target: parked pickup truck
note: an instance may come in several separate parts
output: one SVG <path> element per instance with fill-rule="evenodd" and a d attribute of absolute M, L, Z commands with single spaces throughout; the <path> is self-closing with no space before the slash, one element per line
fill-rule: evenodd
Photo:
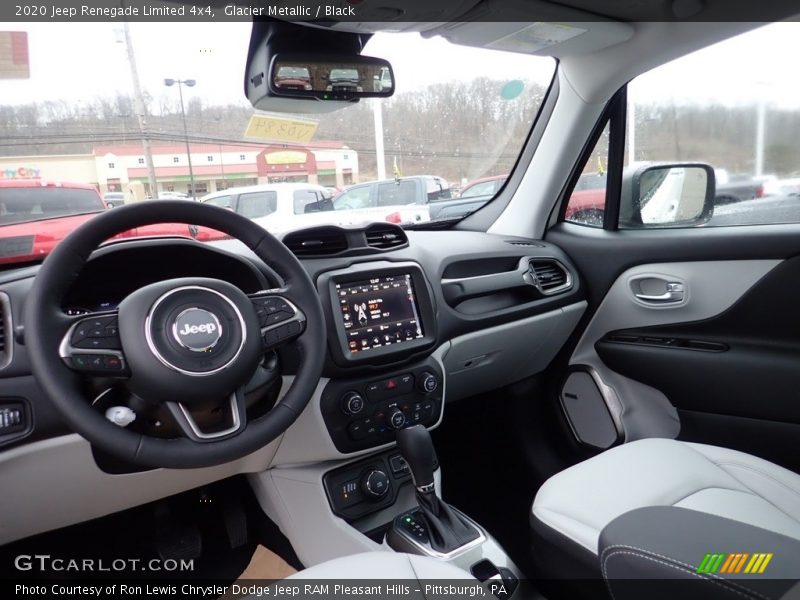
<path fill-rule="evenodd" d="M 367 182 L 351 186 L 333 200 L 335 211 L 347 210 L 351 218 L 363 215 L 363 221 L 386 221 L 399 224 L 408 224 L 463 216 L 485 204 L 490 197 L 454 198 L 449 183 L 439 176 L 422 175 Z"/>
<path fill-rule="evenodd" d="M 106 210 L 108 205 L 91 184 L 70 182 L 53 182 L 32 179 L 0 181 L 0 265 L 43 260 L 61 240 L 80 225 Z M 164 223 L 140 227 L 119 234 L 112 239 L 136 237 L 176 236 L 189 237 L 202 241 L 224 240 L 228 235 L 210 228 L 178 223 Z"/>

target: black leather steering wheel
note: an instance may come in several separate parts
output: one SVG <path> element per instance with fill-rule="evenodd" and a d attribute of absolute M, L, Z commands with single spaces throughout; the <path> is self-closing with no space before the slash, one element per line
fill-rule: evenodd
<path fill-rule="evenodd" d="M 324 366 L 326 327 L 317 291 L 301 263 L 283 244 L 257 224 L 226 209 L 185 201 L 153 201 L 115 208 L 84 223 L 55 247 L 36 275 L 24 309 L 25 341 L 35 379 L 69 425 L 94 445 L 125 461 L 152 467 L 192 468 L 216 465 L 248 455 L 275 439 L 295 421 L 314 393 Z M 283 278 L 285 286 L 248 295 L 225 280 L 202 278 L 183 278 L 159 282 L 140 288 L 123 300 L 116 311 L 73 317 L 64 314 L 61 303 L 93 251 L 104 241 L 117 234 L 136 227 L 167 222 L 193 223 L 222 231 L 241 241 Z M 111 421 L 91 406 L 83 391 L 84 377 L 118 378 L 140 401 L 169 409 L 182 435 L 168 439 L 139 434 Z M 243 390 L 267 352 L 295 340 L 301 357 L 292 385 L 270 411 L 258 418 L 247 420 Z M 192 418 L 192 409 L 229 399 L 230 427 L 206 432 Z"/>

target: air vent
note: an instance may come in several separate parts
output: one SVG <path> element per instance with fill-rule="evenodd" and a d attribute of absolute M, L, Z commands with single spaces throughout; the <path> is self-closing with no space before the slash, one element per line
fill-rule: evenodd
<path fill-rule="evenodd" d="M 545 247 L 544 244 L 536 242 L 530 241 L 525 241 L 507 240 L 506 243 L 516 246 L 525 247 L 538 247 L 540 248 Z"/>
<path fill-rule="evenodd" d="M 530 261 L 530 271 L 535 281 L 535 285 L 542 293 L 548 295 L 569 289 L 572 285 L 572 277 L 568 270 L 555 260 L 547 259 L 539 260 L 535 259 Z"/>
<path fill-rule="evenodd" d="M 11 361 L 13 345 L 11 339 L 13 328 L 11 318 L 11 310 L 9 298 L 5 293 L 0 293 L 0 369 L 6 367 Z"/>
<path fill-rule="evenodd" d="M 341 253 L 348 249 L 346 233 L 338 228 L 330 227 L 319 227 L 306 229 L 290 233 L 283 238 L 283 242 L 297 257 L 327 256 Z"/>
<path fill-rule="evenodd" d="M 371 247 L 384 250 L 400 248 L 408 244 L 407 236 L 401 227 L 390 225 L 381 225 L 372 225 L 365 230 L 367 245 Z"/>

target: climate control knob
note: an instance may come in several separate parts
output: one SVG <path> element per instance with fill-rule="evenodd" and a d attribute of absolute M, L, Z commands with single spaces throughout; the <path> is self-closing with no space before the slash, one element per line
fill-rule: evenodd
<path fill-rule="evenodd" d="M 389 479 L 386 473 L 379 469 L 373 469 L 364 475 L 361 480 L 361 488 L 365 495 L 374 500 L 382 499 L 389 491 Z"/>
<path fill-rule="evenodd" d="M 426 394 L 432 393 L 438 389 L 439 382 L 437 376 L 430 372 L 424 372 L 421 376 L 419 380 L 419 385 L 420 391 Z"/>
<path fill-rule="evenodd" d="M 342 410 L 347 415 L 354 415 L 360 413 L 363 409 L 365 405 L 363 397 L 357 392 L 352 391 L 346 393 L 342 398 Z"/>
<path fill-rule="evenodd" d="M 406 423 L 406 416 L 401 410 L 397 408 L 390 409 L 387 419 L 387 425 L 393 429 L 398 430 L 402 428 Z"/>

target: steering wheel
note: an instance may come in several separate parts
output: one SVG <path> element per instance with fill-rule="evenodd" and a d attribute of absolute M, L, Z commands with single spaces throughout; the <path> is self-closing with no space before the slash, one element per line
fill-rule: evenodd
<path fill-rule="evenodd" d="M 120 207 L 104 213 L 81 225 L 56 246 L 36 275 L 25 306 L 25 340 L 35 380 L 69 425 L 91 443 L 122 460 L 150 467 L 193 468 L 216 465 L 248 455 L 272 441 L 295 421 L 314 393 L 323 368 L 326 337 L 324 319 L 317 291 L 301 263 L 283 244 L 257 224 L 227 209 L 183 201 L 156 201 Z M 94 250 L 106 239 L 131 228 L 166 222 L 190 223 L 218 229 L 241 241 L 283 278 L 285 286 L 248 295 L 227 281 L 207 278 L 180 278 L 149 284 L 126 296 L 116 311 L 71 317 L 61 309 L 64 298 Z M 141 434 L 114 423 L 92 407 L 84 392 L 86 378 L 118 378 L 141 403 L 171 413 L 180 432 L 176 437 L 164 438 Z M 263 416 L 247 420 L 244 389 L 268 351 L 295 341 L 301 355 L 293 383 L 277 404 Z M 192 412 L 222 402 L 229 413 L 224 427 L 208 430 L 197 424 Z"/>

